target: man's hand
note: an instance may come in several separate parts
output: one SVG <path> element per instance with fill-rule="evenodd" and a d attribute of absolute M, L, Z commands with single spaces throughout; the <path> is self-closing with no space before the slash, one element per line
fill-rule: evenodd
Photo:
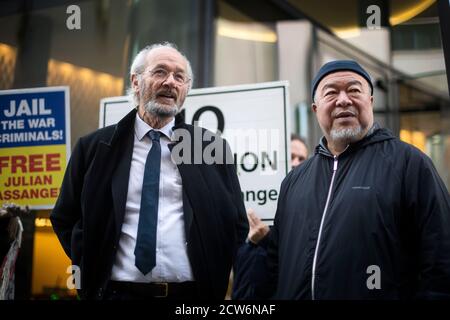
<path fill-rule="evenodd" d="M 270 230 L 268 226 L 263 222 L 260 219 L 255 213 L 253 209 L 248 209 L 247 212 L 247 216 L 249 223 L 249 227 L 250 227 L 248 235 L 249 242 L 250 241 L 255 244 L 258 244 L 260 240 L 264 238 Z"/>

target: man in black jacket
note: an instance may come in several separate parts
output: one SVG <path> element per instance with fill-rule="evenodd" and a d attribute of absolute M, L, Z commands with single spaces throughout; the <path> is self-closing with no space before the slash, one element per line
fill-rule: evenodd
<path fill-rule="evenodd" d="M 272 293 L 276 299 L 379 299 L 450 298 L 450 199 L 449 194 L 429 158 L 416 148 L 400 141 L 387 130 L 379 127 L 373 120 L 373 89 L 370 76 L 360 65 L 353 61 L 340 60 L 325 64 L 316 75 L 312 85 L 313 109 L 324 135 L 313 156 L 291 172 L 282 183 L 277 211 L 268 246 L 268 266 L 271 283 L 257 286 L 264 289 L 264 294 Z"/>
<path fill-rule="evenodd" d="M 52 224 L 66 253 L 80 269 L 81 285 L 79 292 L 85 299 L 224 299 L 230 271 L 238 246 L 244 242 L 248 228 L 240 187 L 228 145 L 218 137 L 207 131 L 184 123 L 178 113 L 192 84 L 193 76 L 189 61 L 172 44 L 164 43 L 146 47 L 136 56 L 130 71 L 132 96 L 137 107 L 115 125 L 104 128 L 79 139 L 74 149 L 64 179 L 59 198 L 51 215 Z M 214 159 L 203 159 L 207 147 L 215 150 Z M 193 140 L 206 134 L 208 139 Z"/>

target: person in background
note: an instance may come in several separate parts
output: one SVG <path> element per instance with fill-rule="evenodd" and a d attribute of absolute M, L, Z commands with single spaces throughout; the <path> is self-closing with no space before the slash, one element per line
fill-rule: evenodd
<path fill-rule="evenodd" d="M 306 160 L 308 157 L 309 152 L 306 144 L 305 139 L 296 134 L 292 133 L 291 136 L 291 141 L 290 145 L 291 149 L 291 163 L 292 169 L 296 167 Z"/>

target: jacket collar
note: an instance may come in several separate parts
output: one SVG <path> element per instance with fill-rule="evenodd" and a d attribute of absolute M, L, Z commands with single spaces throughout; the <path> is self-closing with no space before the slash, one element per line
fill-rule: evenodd
<path fill-rule="evenodd" d="M 185 111 L 183 108 L 175 117 L 175 124 L 172 130 L 176 130 L 178 128 L 184 127 L 185 123 Z"/>
<path fill-rule="evenodd" d="M 115 127 L 114 133 L 113 134 L 109 142 L 105 142 L 109 145 L 112 145 L 116 143 L 120 138 L 124 136 L 132 130 L 133 130 L 137 109 L 133 109 L 123 118 L 119 121 Z"/>

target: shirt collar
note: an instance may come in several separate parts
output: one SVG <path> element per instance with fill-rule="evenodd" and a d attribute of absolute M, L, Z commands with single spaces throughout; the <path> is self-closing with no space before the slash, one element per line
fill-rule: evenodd
<path fill-rule="evenodd" d="M 135 134 L 137 138 L 141 141 L 148 132 L 152 130 L 158 131 L 164 134 L 166 138 L 171 139 L 173 133 L 172 129 L 175 123 L 175 119 L 173 119 L 163 127 L 159 129 L 155 129 L 153 128 L 140 118 L 139 114 L 137 113 L 136 112 L 135 130 Z"/>

